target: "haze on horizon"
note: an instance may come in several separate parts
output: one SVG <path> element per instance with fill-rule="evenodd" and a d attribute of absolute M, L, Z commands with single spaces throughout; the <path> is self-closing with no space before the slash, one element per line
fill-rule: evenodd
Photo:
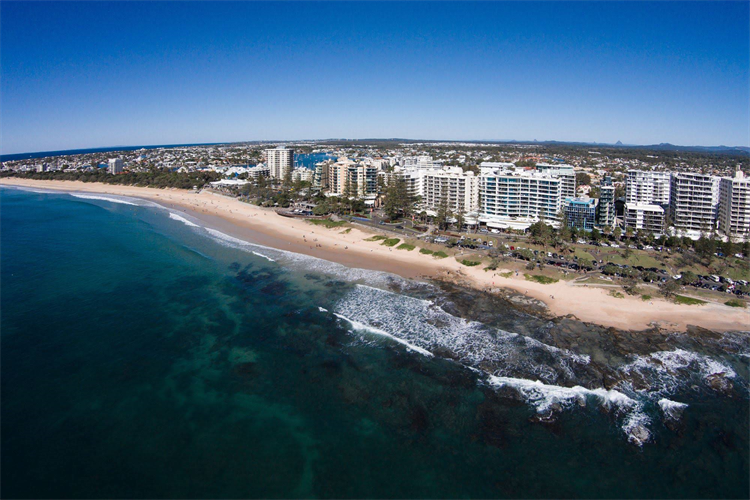
<path fill-rule="evenodd" d="M 0 152 L 4 154 L 110 146 L 340 138 L 402 138 L 452 140 L 549 140 L 604 143 L 750 146 L 750 6 L 747 2 L 517 3 L 105 3 L 2 2 L 0 9 L 0 102 L 2 112 Z"/>

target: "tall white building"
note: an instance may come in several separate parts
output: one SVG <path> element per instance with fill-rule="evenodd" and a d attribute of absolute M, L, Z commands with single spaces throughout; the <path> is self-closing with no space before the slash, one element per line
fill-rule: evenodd
<path fill-rule="evenodd" d="M 558 215 L 563 207 L 563 178 L 545 172 L 521 170 L 511 171 L 500 169 L 493 172 L 485 169 L 479 179 L 480 202 L 481 206 L 479 220 L 486 223 L 489 227 L 521 229 L 525 229 L 535 222 L 543 219 L 554 225 L 559 223 Z M 569 193 L 569 183 L 564 190 Z M 575 188 L 573 183 L 573 193 Z"/>
<path fill-rule="evenodd" d="M 670 202 L 670 172 L 664 172 L 654 171 L 628 170 L 626 178 L 626 203 L 635 204 L 653 204 L 667 206 Z"/>
<path fill-rule="evenodd" d="M 686 172 L 673 173 L 671 179 L 669 213 L 671 221 L 675 228 L 691 232 L 695 235 L 713 230 L 715 226 L 716 218 L 718 212 L 719 186 L 720 178 L 705 174 Z"/>
<path fill-rule="evenodd" d="M 284 179 L 286 175 L 292 172 L 294 163 L 294 150 L 282 146 L 280 146 L 274 149 L 266 149 L 267 164 L 271 178 L 280 179 Z"/>
<path fill-rule="evenodd" d="M 738 170 L 733 178 L 720 178 L 720 184 L 718 226 L 721 232 L 728 236 L 739 237 L 743 239 L 750 239 L 750 177 L 746 177 L 741 170 Z"/>
<path fill-rule="evenodd" d="M 377 183 L 379 169 L 376 165 L 355 162 L 345 157 L 340 157 L 336 163 L 321 166 L 322 170 L 321 178 L 326 180 L 326 185 L 322 186 L 327 188 L 330 195 L 342 196 L 346 194 L 361 198 L 374 197 L 377 193 L 378 188 Z"/>
<path fill-rule="evenodd" d="M 568 164 L 555 164 L 539 163 L 535 166 L 537 171 L 554 177 L 558 177 L 561 181 L 561 195 L 563 200 L 576 197 L 576 183 L 575 172 L 573 166 Z"/>
<path fill-rule="evenodd" d="M 430 210 L 437 210 L 445 198 L 449 210 L 455 213 L 465 213 L 477 210 L 479 206 L 479 178 L 471 171 L 464 172 L 461 167 L 445 167 L 440 170 L 431 170 L 425 173 L 422 182 L 422 206 Z"/>
<path fill-rule="evenodd" d="M 407 189 L 411 196 L 420 197 L 420 207 L 429 212 L 436 212 L 445 197 L 449 210 L 455 213 L 461 212 L 465 213 L 475 211 L 479 208 L 479 178 L 471 171 L 464 172 L 461 167 L 453 166 L 447 166 L 437 169 L 432 167 L 424 168 L 409 167 L 397 170 L 396 174 L 400 176 L 405 181 Z"/>
<path fill-rule="evenodd" d="M 108 164 L 109 165 L 108 170 L 110 174 L 118 174 L 122 172 L 124 168 L 124 163 L 122 159 L 118 158 L 112 158 L 114 159 L 109 159 Z"/>

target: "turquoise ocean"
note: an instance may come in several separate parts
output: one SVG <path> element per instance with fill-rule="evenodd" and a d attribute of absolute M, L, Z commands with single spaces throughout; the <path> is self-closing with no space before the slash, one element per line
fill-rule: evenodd
<path fill-rule="evenodd" d="M 645 335 L 629 335 L 572 321 L 550 321 L 519 310 L 509 303 L 474 291 L 412 281 L 255 245 L 219 231 L 197 217 L 136 199 L 0 188 L 1 495 L 6 498 L 308 498 L 748 498 L 749 490 L 748 332 L 675 334 L 652 345 Z"/>

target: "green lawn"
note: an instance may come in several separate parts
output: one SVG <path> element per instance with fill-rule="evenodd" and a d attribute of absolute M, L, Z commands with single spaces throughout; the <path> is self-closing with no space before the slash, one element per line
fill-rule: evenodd
<path fill-rule="evenodd" d="M 625 264 L 632 266 L 642 266 L 646 268 L 654 267 L 657 268 L 665 268 L 664 265 L 653 257 L 642 251 L 633 250 L 631 255 L 626 259 L 622 257 L 622 253 L 621 251 L 614 255 L 604 255 L 600 256 L 601 260 L 612 262 L 620 265 Z"/>
<path fill-rule="evenodd" d="M 438 252 L 434 252 L 433 257 L 440 259 L 448 257 L 448 254 L 443 251 L 436 251 Z"/>
<path fill-rule="evenodd" d="M 420 252 L 421 254 L 430 255 L 434 253 L 432 250 L 425 248 L 420 248 Z"/>
<path fill-rule="evenodd" d="M 746 302 L 743 301 L 738 299 L 731 299 L 726 302 L 725 301 L 725 305 L 732 307 L 746 308 L 747 306 Z"/>
<path fill-rule="evenodd" d="M 469 267 L 477 266 L 477 265 L 481 264 L 481 261 L 474 261 L 465 259 L 461 261 L 462 264 Z"/>
<path fill-rule="evenodd" d="M 373 236 L 364 240 L 365 241 L 377 241 L 386 240 L 387 238 L 387 236 L 380 235 L 376 235 L 374 236 Z"/>
<path fill-rule="evenodd" d="M 334 221 L 330 219 L 306 219 L 309 223 L 320 226 L 323 226 L 327 228 L 335 228 L 344 226 L 348 222 L 344 221 Z"/>
<path fill-rule="evenodd" d="M 708 303 L 702 300 L 684 296 L 678 295 L 674 295 L 674 302 L 678 304 L 691 305 L 700 305 Z"/>
<path fill-rule="evenodd" d="M 400 239 L 398 238 L 387 238 L 389 239 L 384 239 L 381 245 L 387 246 L 389 247 L 393 247 L 399 243 Z"/>
<path fill-rule="evenodd" d="M 526 280 L 531 281 L 537 282 L 543 284 L 550 284 L 555 283 L 559 281 L 558 279 L 542 275 L 536 275 L 524 274 Z"/>
<path fill-rule="evenodd" d="M 414 250 L 415 246 L 407 243 L 403 243 L 397 247 L 397 249 L 410 251 Z"/>

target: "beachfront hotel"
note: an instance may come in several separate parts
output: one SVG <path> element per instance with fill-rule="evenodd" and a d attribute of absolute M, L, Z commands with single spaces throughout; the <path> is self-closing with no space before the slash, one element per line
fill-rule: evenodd
<path fill-rule="evenodd" d="M 479 206 L 479 184 L 478 177 L 471 171 L 464 172 L 461 167 L 443 167 L 442 169 L 426 171 L 423 175 L 422 188 L 422 205 L 429 210 L 437 210 L 441 203 L 446 199 L 448 208 L 454 213 L 463 213 L 475 211 Z"/>
<path fill-rule="evenodd" d="M 274 179 L 283 179 L 292 172 L 294 163 L 294 150 L 281 146 L 277 147 L 277 148 L 265 150 L 270 177 Z"/>
<path fill-rule="evenodd" d="M 720 178 L 705 174 L 686 172 L 672 173 L 670 189 L 669 214 L 671 221 L 675 228 L 680 230 L 689 236 L 696 237 L 703 233 L 709 232 L 714 229 L 719 203 L 719 184 Z"/>
<path fill-rule="evenodd" d="M 546 220 L 554 226 L 560 224 L 558 215 L 563 207 L 563 191 L 567 193 L 571 192 L 569 180 L 565 181 L 552 170 L 539 171 L 533 170 L 512 170 L 508 167 L 493 168 L 483 167 L 479 178 L 480 204 L 479 221 L 491 228 L 504 229 L 508 228 L 525 230 L 532 224 L 540 220 Z M 575 193 L 575 176 L 573 175 L 572 193 Z M 565 177 L 570 177 L 566 172 Z"/>
<path fill-rule="evenodd" d="M 479 180 L 473 171 L 465 171 L 459 166 L 437 166 L 433 165 L 426 167 L 416 167 L 398 168 L 396 172 L 406 183 L 407 190 L 411 196 L 420 198 L 419 207 L 431 215 L 435 214 L 443 201 L 447 202 L 448 209 L 454 213 L 467 213 L 476 211 L 479 206 Z"/>
<path fill-rule="evenodd" d="M 718 227 L 721 232 L 727 236 L 738 237 L 742 239 L 750 239 L 750 177 L 746 177 L 742 171 L 737 169 L 735 176 L 731 178 L 727 177 L 720 179 L 720 187 L 718 221 Z"/>
<path fill-rule="evenodd" d="M 329 196 L 349 196 L 369 199 L 377 196 L 377 182 L 379 170 L 378 165 L 352 161 L 352 160 L 342 156 L 335 163 L 323 162 L 316 165 L 315 181 L 320 188 L 328 191 Z"/>

